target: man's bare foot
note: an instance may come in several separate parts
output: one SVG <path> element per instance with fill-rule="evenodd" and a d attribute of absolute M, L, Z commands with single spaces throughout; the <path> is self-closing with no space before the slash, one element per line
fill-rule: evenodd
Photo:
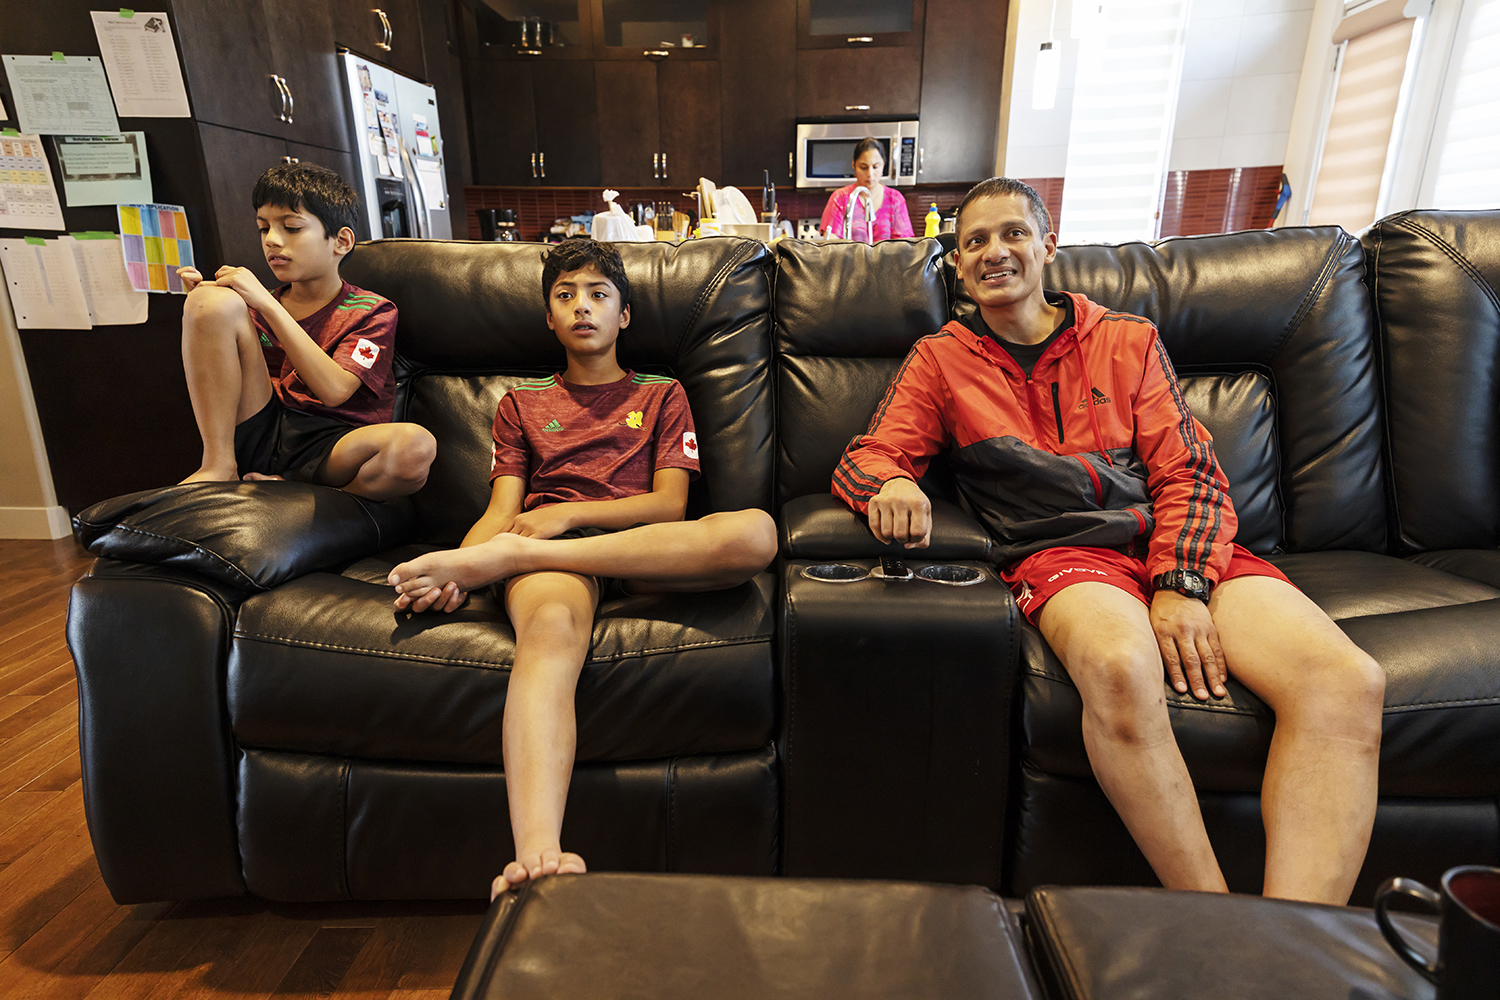
<path fill-rule="evenodd" d="M 516 887 L 529 880 L 551 874 L 587 873 L 585 861 L 578 854 L 553 849 L 528 854 L 508 864 L 500 876 L 496 877 L 492 883 L 491 901 L 507 889 Z"/>
<path fill-rule="evenodd" d="M 453 582 L 461 590 L 470 592 L 516 573 L 514 548 L 520 541 L 519 535 L 501 534 L 481 544 L 463 548 L 431 552 L 396 566 L 389 575 L 388 581 L 400 595 L 414 599 L 431 590 Z"/>
<path fill-rule="evenodd" d="M 237 468 L 231 465 L 227 467 L 217 467 L 203 466 L 189 476 L 180 481 L 179 485 L 184 484 L 202 482 L 232 482 L 240 480 Z"/>
<path fill-rule="evenodd" d="M 243 481 L 285 481 L 285 477 L 280 475 L 274 475 L 255 472 L 250 472 L 241 477 Z"/>

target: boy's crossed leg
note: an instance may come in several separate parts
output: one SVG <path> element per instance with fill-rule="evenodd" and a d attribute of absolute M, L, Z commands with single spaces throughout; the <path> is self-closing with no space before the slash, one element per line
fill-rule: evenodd
<path fill-rule="evenodd" d="M 698 520 L 648 524 L 608 534 L 576 539 L 538 539 L 504 532 L 473 546 L 429 553 L 395 567 L 388 580 L 398 590 L 398 609 L 451 582 L 466 592 L 517 575 L 549 570 L 626 580 L 643 591 L 697 591 L 723 589 L 739 585 L 765 568 L 775 556 L 777 544 L 775 522 L 763 510 L 753 509 L 709 514 Z"/>
<path fill-rule="evenodd" d="M 201 467 L 181 482 L 232 481 L 239 478 L 234 442 L 236 425 L 259 412 L 269 401 L 273 390 L 261 346 L 245 302 L 234 290 L 205 282 L 188 293 L 184 306 L 182 352 L 189 396 L 203 443 Z"/>

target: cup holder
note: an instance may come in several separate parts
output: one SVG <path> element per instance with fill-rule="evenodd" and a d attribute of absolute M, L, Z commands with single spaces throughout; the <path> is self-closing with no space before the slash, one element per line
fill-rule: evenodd
<path fill-rule="evenodd" d="M 946 564 L 933 564 L 916 569 L 916 576 L 920 579 L 952 586 L 967 586 L 979 583 L 986 577 L 983 570 L 975 567 Z"/>
<path fill-rule="evenodd" d="M 856 565 L 836 563 L 809 565 L 802 568 L 801 575 L 806 578 L 821 582 L 834 583 L 845 583 L 856 582 L 869 578 L 871 574 L 870 570 Z"/>

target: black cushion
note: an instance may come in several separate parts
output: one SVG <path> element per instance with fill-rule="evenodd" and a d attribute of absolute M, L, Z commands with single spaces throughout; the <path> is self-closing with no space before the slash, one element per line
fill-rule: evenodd
<path fill-rule="evenodd" d="M 1045 981 L 1059 1000 L 1121 1000 L 1146 997 L 1214 997 L 1223 1000 L 1260 1000 L 1267 997 L 1412 998 L 1432 996 L 1432 987 L 1386 945 L 1370 910 L 1221 894 L 1144 889 L 1047 887 L 1034 890 L 1027 898 L 1028 933 Z M 1432 953 L 1436 951 L 1437 920 L 1429 917 L 1397 915 L 1397 921 Z"/>
<path fill-rule="evenodd" d="M 392 589 L 377 582 L 408 550 L 355 567 L 351 576 L 312 574 L 246 601 L 236 622 L 226 691 L 235 737 L 242 745 L 373 758 L 498 764 L 502 761 L 501 724 L 515 637 L 499 604 L 481 592 L 455 613 L 398 614 L 391 606 Z M 709 593 L 641 596 L 605 601 L 598 610 L 592 645 L 577 688 L 578 761 L 627 760 L 753 749 L 771 740 L 775 708 L 771 643 L 774 579 L 766 573 L 741 587 Z"/>
<path fill-rule="evenodd" d="M 1421 210 L 1400 213 L 1380 220 L 1362 236 L 1369 256 L 1369 276 L 1384 341 L 1389 438 L 1395 502 L 1401 542 L 1409 550 L 1492 548 L 1500 544 L 1500 419 L 1495 400 L 1500 397 L 1500 293 L 1500 211 L 1449 212 Z"/>
<path fill-rule="evenodd" d="M 538 880 L 498 898 L 485 919 L 455 986 L 454 1000 L 520 1000 L 561 997 L 621 998 L 650 996 L 659 1000 L 698 1000 L 709 997 L 826 1000 L 928 997 L 1021 1000 L 1037 996 L 1020 937 L 1001 899 L 985 889 L 890 882 L 673 876 L 567 875 Z"/>
<path fill-rule="evenodd" d="M 244 590 L 266 590 L 306 573 L 337 568 L 409 539 L 413 525 L 411 502 L 404 499 L 384 503 L 367 500 L 334 488 L 301 483 L 273 481 L 180 485 L 121 496 L 90 507 L 75 517 L 76 536 L 93 554 L 117 560 L 170 566 L 199 573 Z"/>

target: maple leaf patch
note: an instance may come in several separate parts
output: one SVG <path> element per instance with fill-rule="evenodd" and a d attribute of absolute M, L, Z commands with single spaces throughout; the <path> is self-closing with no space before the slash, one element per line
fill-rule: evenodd
<path fill-rule="evenodd" d="M 356 363 L 368 370 L 372 368 L 381 351 L 380 347 L 368 339 L 360 338 L 351 356 Z"/>
<path fill-rule="evenodd" d="M 684 432 L 682 440 L 682 445 L 683 453 L 688 457 L 694 459 L 698 459 L 699 455 L 698 442 L 695 432 Z"/>

